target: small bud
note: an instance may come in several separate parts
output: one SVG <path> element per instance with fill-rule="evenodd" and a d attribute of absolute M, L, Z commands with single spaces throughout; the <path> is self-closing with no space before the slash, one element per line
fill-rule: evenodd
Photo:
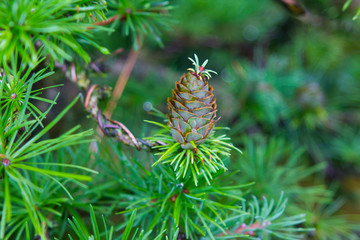
<path fill-rule="evenodd" d="M 187 193 L 188 195 L 189 191 L 188 189 L 184 189 L 183 191 L 186 195 Z"/>
<path fill-rule="evenodd" d="M 127 14 L 131 14 L 132 13 L 132 9 L 128 8 L 127 7 L 126 12 Z"/>
<path fill-rule="evenodd" d="M 14 93 L 11 94 L 11 99 L 13 99 L 13 100 L 18 96 Z"/>
<path fill-rule="evenodd" d="M 181 189 L 183 189 L 184 185 L 183 183 L 180 183 L 175 186 Z"/>
<path fill-rule="evenodd" d="M 176 194 L 175 194 L 171 196 L 171 201 L 174 202 L 176 201 L 178 195 Z"/>
<path fill-rule="evenodd" d="M 10 164 L 10 160 L 8 159 L 2 159 L 2 163 L 4 167 L 8 167 Z"/>
<path fill-rule="evenodd" d="M 255 235 L 254 231 L 250 231 L 246 232 L 247 235 L 254 236 Z"/>

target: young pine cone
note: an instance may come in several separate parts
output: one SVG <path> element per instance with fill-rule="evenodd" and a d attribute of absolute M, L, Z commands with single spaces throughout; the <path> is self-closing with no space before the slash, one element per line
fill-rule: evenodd
<path fill-rule="evenodd" d="M 213 87 L 208 84 L 208 79 L 211 77 L 210 72 L 216 73 L 214 71 L 203 69 L 207 63 L 207 59 L 200 67 L 197 56 L 195 55 L 195 61 L 189 58 L 195 66 L 195 69 L 188 69 L 188 73 L 183 75 L 180 80 L 175 83 L 175 88 L 172 92 L 172 97 L 168 98 L 168 107 L 170 111 L 168 115 L 169 120 L 168 124 L 171 129 L 172 137 L 179 143 L 183 149 L 193 149 L 205 141 L 212 131 L 215 123 L 219 119 L 215 119 L 217 109 L 216 100 L 213 94 Z"/>

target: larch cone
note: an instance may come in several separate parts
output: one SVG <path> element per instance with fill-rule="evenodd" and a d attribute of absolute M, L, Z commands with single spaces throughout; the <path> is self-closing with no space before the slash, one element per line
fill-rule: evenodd
<path fill-rule="evenodd" d="M 169 120 L 168 125 L 171 129 L 172 137 L 179 143 L 183 149 L 194 149 L 206 140 L 211 133 L 217 120 L 216 115 L 217 109 L 216 100 L 213 93 L 213 87 L 207 83 L 210 76 L 207 70 L 204 70 L 207 60 L 201 67 L 192 60 L 196 68 L 195 69 L 189 69 L 188 73 L 183 75 L 180 80 L 175 83 L 175 88 L 172 92 L 172 97 L 168 97 L 168 106 L 170 113 L 167 115 Z"/>

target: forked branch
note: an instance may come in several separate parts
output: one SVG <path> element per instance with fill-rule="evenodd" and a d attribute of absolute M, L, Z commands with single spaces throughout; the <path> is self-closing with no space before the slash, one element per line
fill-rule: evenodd
<path fill-rule="evenodd" d="M 105 136 L 114 138 L 120 142 L 129 146 L 134 147 L 139 150 L 152 150 L 154 146 L 162 145 L 165 144 L 159 141 L 155 142 L 151 142 L 144 140 L 140 138 L 136 138 L 126 126 L 120 122 L 109 118 L 104 115 L 99 105 L 100 100 L 106 99 L 111 96 L 111 91 L 110 87 L 104 86 L 100 86 L 96 84 L 92 84 L 88 78 L 86 72 L 78 73 L 77 74 L 75 65 L 68 66 L 57 63 L 56 66 L 61 69 L 65 74 L 68 79 L 73 82 L 77 85 L 80 91 L 83 91 L 85 96 L 84 101 L 84 105 L 85 109 L 89 114 L 90 117 L 96 121 L 100 129 L 101 129 Z"/>

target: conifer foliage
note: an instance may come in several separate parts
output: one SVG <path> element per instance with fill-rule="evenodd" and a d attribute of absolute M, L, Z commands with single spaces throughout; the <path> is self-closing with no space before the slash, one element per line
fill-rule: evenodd
<path fill-rule="evenodd" d="M 139 52 L 153 41 L 163 47 L 162 34 L 176 24 L 171 14 L 178 9 L 167 1 L 140 0 L 2 0 L 0 6 L 0 239 L 39 239 L 124 240 L 137 239 L 141 240 L 216 239 L 302 239 L 311 235 L 321 236 L 323 230 L 309 221 L 304 206 L 310 202 L 300 199 L 305 196 L 324 204 L 333 195 L 323 184 L 307 187 L 299 184 L 324 168 L 321 162 L 308 169 L 299 160 L 305 150 L 294 145 L 287 145 L 283 138 L 232 141 L 228 135 L 239 137 L 227 127 L 218 126 L 220 109 L 215 92 L 218 85 L 212 77 L 218 74 L 207 68 L 208 59 L 201 64 L 197 55 L 189 59 L 192 66 L 179 78 L 170 80 L 176 87 L 162 101 L 168 111 L 167 115 L 156 109 L 149 112 L 156 116 L 143 125 L 152 130 L 144 138 L 136 137 L 118 118 L 122 118 L 105 107 L 107 101 L 117 101 L 122 93 L 116 84 L 113 92 L 104 82 L 95 82 L 93 76 L 99 77 L 105 75 L 107 66 L 102 65 L 107 54 L 113 56 L 125 49 L 114 50 L 107 40 L 120 37 L 124 48 L 129 48 L 129 55 L 119 78 L 120 88 L 126 84 Z M 75 119 L 72 108 L 76 106 L 88 118 L 69 128 L 59 126 L 60 134 L 52 132 L 67 115 Z M 62 84 L 52 84 L 55 75 L 77 87 L 78 94 L 74 97 L 61 88 Z M 260 111 L 270 125 L 291 113 L 284 111 L 279 113 Z M 221 73 L 237 80 L 239 72 L 237 66 Z M 339 228 L 334 236 L 354 238 L 353 227 L 343 233 Z M 246 98 L 237 92 L 241 88 L 234 87 L 227 93 Z M 59 99 L 60 94 L 71 100 L 65 107 Z M 267 108 L 259 98 L 255 98 L 261 109 Z M 42 93 L 59 91 L 53 98 Z M 256 82 L 255 96 L 263 84 Z M 318 125 L 308 124 L 309 131 Z M 97 130 L 85 128 L 93 124 Z M 324 107 L 321 100 L 316 109 Z M 263 117 L 256 118 L 252 121 L 263 121 Z M 161 73 L 155 65 L 157 77 Z M 213 67 L 217 61 L 209 60 Z M 247 113 L 260 109 L 255 107 Z M 295 84 L 292 88 L 301 88 Z M 155 48 L 160 52 L 166 50 Z"/>

